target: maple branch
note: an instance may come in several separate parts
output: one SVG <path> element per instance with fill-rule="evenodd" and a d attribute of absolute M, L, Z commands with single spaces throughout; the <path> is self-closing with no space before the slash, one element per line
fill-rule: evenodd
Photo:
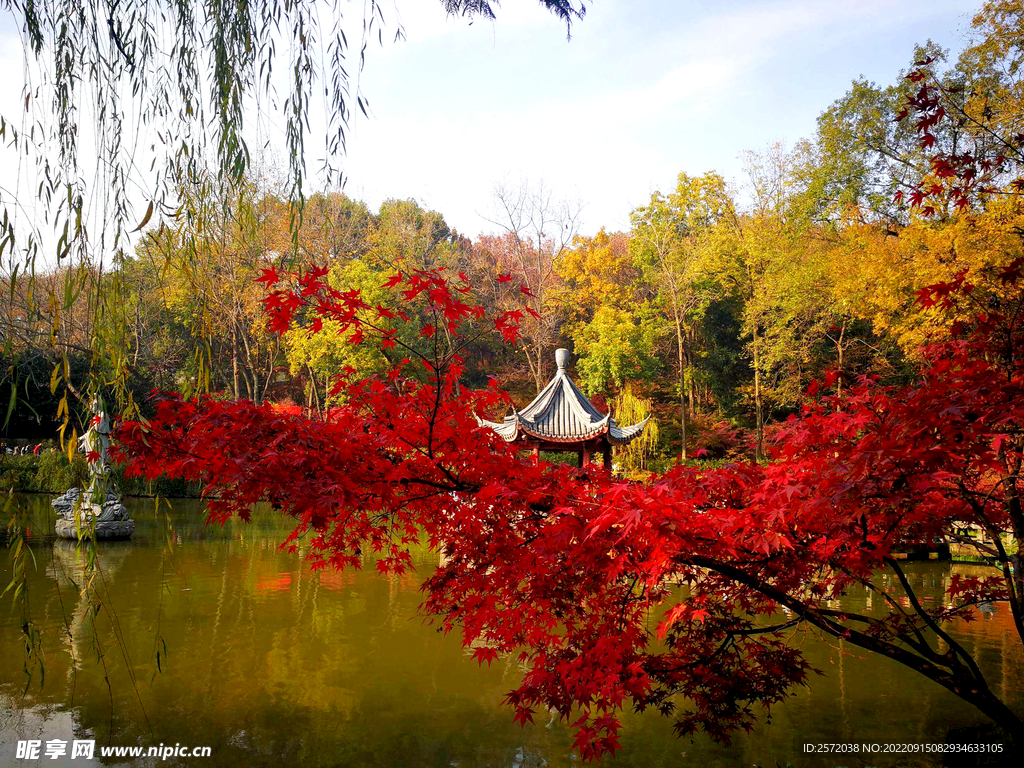
<path fill-rule="evenodd" d="M 1020 574 L 1015 574 L 1011 571 L 1009 558 L 1002 543 L 1000 536 L 996 535 L 992 537 L 999 554 L 999 560 L 1004 580 L 1008 587 L 1009 599 L 1012 616 L 1019 636 L 1024 640 L 1024 610 L 1022 610 L 1022 596 L 1018 593 Z"/>
<path fill-rule="evenodd" d="M 632 579 L 627 592 L 623 595 L 621 608 L 619 613 L 618 622 L 621 629 L 625 616 L 626 608 L 628 607 L 628 603 L 633 593 L 634 588 L 639 580 L 639 574 Z"/>
<path fill-rule="evenodd" d="M 666 674 L 678 672 L 702 666 L 709 666 L 718 657 L 726 652 L 729 648 L 735 644 L 735 635 L 740 634 L 731 632 L 727 630 L 725 638 L 710 656 L 702 657 L 692 661 L 672 666 L 659 667 L 655 670 L 661 674 Z M 673 686 L 673 690 L 678 690 L 681 685 L 677 684 Z"/>
<path fill-rule="evenodd" d="M 951 542 L 957 543 L 966 546 L 972 547 L 980 552 L 984 555 L 998 561 L 1000 559 L 998 549 L 968 535 L 952 532 L 945 534 L 944 538 Z"/>
<path fill-rule="evenodd" d="M 986 125 L 974 117 L 962 106 L 955 100 L 950 97 L 952 90 L 942 86 L 936 80 L 936 84 L 932 86 L 940 93 L 947 97 L 944 100 L 947 106 L 951 107 L 963 118 L 994 140 L 1010 153 L 1020 158 L 1024 157 L 1021 153 L 1018 147 L 994 131 Z"/>
<path fill-rule="evenodd" d="M 888 657 L 922 674 L 958 696 L 970 702 L 1011 734 L 1017 733 L 1024 725 L 1019 717 L 1004 703 L 991 693 L 983 678 L 963 682 L 953 669 L 945 669 L 936 663 L 892 644 L 851 628 L 838 625 L 831 621 L 819 610 L 733 565 L 704 556 L 697 555 L 686 558 L 686 562 L 692 565 L 709 569 L 739 583 L 747 585 L 776 602 L 787 607 L 813 625 L 835 637 L 844 639 L 859 647 Z"/>
<path fill-rule="evenodd" d="M 780 632 L 798 625 L 805 620 L 802 616 L 784 623 L 762 627 L 754 627 L 742 629 L 731 629 L 726 631 L 731 635 L 735 635 L 748 636 Z"/>
<path fill-rule="evenodd" d="M 962 657 L 977 679 L 983 680 L 983 675 L 976 663 L 967 651 L 937 624 L 929 612 L 923 607 L 898 562 L 890 556 L 884 560 L 896 574 L 911 604 L 916 612 L 935 633 L 939 637 L 946 642 L 952 651 Z"/>

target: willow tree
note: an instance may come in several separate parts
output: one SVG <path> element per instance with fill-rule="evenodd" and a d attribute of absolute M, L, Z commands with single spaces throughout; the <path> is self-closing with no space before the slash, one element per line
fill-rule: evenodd
<path fill-rule="evenodd" d="M 265 127 L 270 119 L 282 126 L 288 177 L 285 184 L 293 225 L 301 220 L 305 194 L 315 180 L 329 187 L 341 181 L 347 131 L 355 112 L 367 112 L 367 102 L 354 76 L 364 68 L 370 44 L 383 44 L 385 17 L 380 0 L 359 4 L 354 19 L 343 0 L 236 0 L 109 0 L 99 4 L 60 0 L 0 0 L 0 7 L 12 15 L 23 43 L 25 86 L 15 113 L 0 115 L 0 136 L 18 157 L 17 181 L 0 192 L 0 260 L 13 286 L 20 278 L 34 281 L 37 271 L 60 271 L 64 284 L 38 301 L 68 310 L 79 297 L 88 295 L 94 320 L 89 348 L 95 357 L 119 358 L 128 342 L 114 280 L 102 282 L 107 274 L 116 273 L 132 246 L 133 234 L 160 218 L 175 218 L 189 226 L 194 214 L 182 192 L 212 168 L 229 201 L 231 186 L 243 182 L 253 165 L 253 147 L 269 142 Z M 440 11 L 452 16 L 493 20 L 498 3 L 485 0 L 440 0 Z M 539 0 L 569 28 L 586 13 L 580 0 Z M 328 127 L 316 155 L 326 159 L 314 175 L 307 164 L 312 124 L 321 118 Z M 397 22 L 388 32 L 398 39 L 405 34 Z M 69 386 L 68 378 L 58 374 L 58 385 Z"/>
<path fill-rule="evenodd" d="M 136 237 L 151 221 L 172 220 L 184 240 L 178 251 L 196 253 L 210 214 L 193 201 L 210 199 L 196 192 L 212 178 L 230 218 L 243 216 L 228 209 L 255 165 L 252 147 L 269 144 L 266 124 L 282 125 L 287 171 L 283 185 L 296 252 L 306 193 L 314 183 L 330 188 L 341 180 L 347 131 L 356 112 L 367 113 L 367 102 L 354 77 L 365 66 L 370 45 L 384 42 L 385 19 L 380 0 L 356 4 L 358 16 L 346 19 L 347 4 L 339 0 L 109 0 L 98 4 L 73 0 L 0 0 L 0 8 L 12 16 L 23 45 L 25 84 L 14 110 L 0 115 L 0 138 L 17 166 L 0 185 L 0 281 L 9 296 L 26 300 L 25 312 L 6 313 L 0 330 L 8 371 L 0 373 L 0 386 L 11 393 L 7 419 L 17 403 L 18 355 L 35 344 L 48 345 L 54 366 L 49 388 L 57 394 L 62 441 L 71 455 L 87 415 L 76 420 L 74 405 L 102 387 L 113 389 L 124 411 L 134 410 L 129 387 L 132 330 L 122 273 Z M 16 554 L 9 590 L 20 604 L 26 636 L 26 672 L 42 667 L 37 628 L 27 610 L 27 519 L 15 513 L 8 528 L 8 541 Z M 496 0 L 440 0 L 441 11 L 456 17 L 494 19 Z M 586 13 L 580 0 L 539 0 L 569 28 Z M 318 174 L 311 176 L 307 164 L 311 129 L 321 118 L 326 125 Z M 87 370 L 72 377 L 71 349 L 87 361 Z M 65 327 L 74 315 L 75 338 Z M 401 25 L 388 31 L 401 39 Z"/>

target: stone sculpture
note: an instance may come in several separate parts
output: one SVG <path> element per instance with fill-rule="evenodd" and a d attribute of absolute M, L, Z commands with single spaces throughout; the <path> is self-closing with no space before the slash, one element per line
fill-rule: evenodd
<path fill-rule="evenodd" d="M 59 537 L 73 539 L 93 535 L 98 539 L 127 539 L 133 535 L 135 524 L 117 493 L 110 470 L 109 461 L 109 452 L 111 425 L 101 398 L 97 394 L 91 402 L 92 417 L 89 430 L 80 438 L 80 445 L 87 458 L 90 482 L 84 492 L 78 487 L 72 488 L 51 502 L 57 514 L 56 533 Z"/>

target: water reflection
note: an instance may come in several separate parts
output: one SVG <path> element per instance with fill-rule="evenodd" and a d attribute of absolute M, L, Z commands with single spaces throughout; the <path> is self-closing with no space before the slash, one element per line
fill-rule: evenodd
<path fill-rule="evenodd" d="M 299 558 L 277 549 L 288 530 L 285 522 L 270 512 L 255 515 L 253 525 L 233 521 L 224 527 L 205 527 L 200 504 L 174 502 L 170 529 L 150 501 L 130 500 L 129 508 L 138 525 L 133 541 L 101 545 L 96 579 L 80 597 L 86 573 L 76 548 L 44 537 L 47 497 L 24 497 L 37 514 L 37 566 L 29 581 L 32 616 L 42 629 L 47 681 L 25 693 L 20 620 L 5 609 L 0 617 L 0 764 L 14 764 L 14 742 L 26 738 L 96 738 L 99 744 L 185 744 L 211 746 L 213 757 L 205 765 L 414 766 L 490 766 L 509 768 L 576 765 L 567 729 L 538 716 L 538 725 L 521 730 L 499 703 L 521 673 L 510 659 L 479 668 L 456 637 L 445 637 L 416 618 L 421 577 L 380 578 L 372 571 L 312 574 Z M 723 747 L 704 740 L 676 740 L 666 719 L 654 714 L 625 715 L 624 750 L 611 763 L 620 766 L 847 765 L 896 765 L 896 760 L 818 759 L 801 754 L 802 744 L 815 741 L 942 742 L 950 729 L 983 724 L 985 719 L 950 694 L 896 665 L 839 642 L 818 642 L 809 637 L 802 641 L 810 661 L 827 674 L 773 713 L 771 722 Z M 1022 704 L 1024 664 L 1002 605 L 955 630 L 1008 700 Z M 928 601 L 940 600 L 952 570 L 944 563 L 907 565 L 908 576 Z M 864 590 L 836 604 L 852 611 L 879 610 L 879 597 Z M 424 550 L 414 558 L 422 575 L 437 565 L 436 556 Z M 912 758 L 899 765 L 933 765 L 929 758 Z M 4 558 L 0 579 L 6 585 L 11 564 Z"/>

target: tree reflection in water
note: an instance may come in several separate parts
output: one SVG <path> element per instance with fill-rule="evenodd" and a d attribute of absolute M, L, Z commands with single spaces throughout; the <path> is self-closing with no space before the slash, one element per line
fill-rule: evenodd
<path fill-rule="evenodd" d="M 96 738 L 99 744 L 192 744 L 212 747 L 211 766 L 304 764 L 310 766 L 493 766 L 503 768 L 575 766 L 568 729 L 538 717 L 538 725 L 520 729 L 500 702 L 522 673 L 513 658 L 480 668 L 454 636 L 446 637 L 417 618 L 420 578 L 438 564 L 437 556 L 422 548 L 413 555 L 421 576 L 378 577 L 369 558 L 361 571 L 312 573 L 300 558 L 277 549 L 290 527 L 270 510 L 255 515 L 251 526 L 235 520 L 222 528 L 205 526 L 200 502 L 173 501 L 174 536 L 154 514 L 152 502 L 127 500 L 138 527 L 132 542 L 100 544 L 97 577 L 82 596 L 86 572 L 74 545 L 36 536 L 37 569 L 29 576 L 32 617 L 43 630 L 46 682 L 25 692 L 18 617 L 0 613 L 0 765 L 11 757 L 18 738 Z M 811 662 L 826 674 L 773 712 L 772 721 L 722 747 L 704 739 L 677 741 L 668 721 L 656 714 L 625 714 L 624 750 L 613 759 L 616 767 L 694 765 L 833 765 L 801 754 L 805 741 L 942 742 L 951 729 L 985 725 L 973 708 L 899 666 L 808 635 L 800 639 Z M 1024 660 L 1014 644 L 1003 605 L 955 627 L 956 635 L 1002 687 L 1001 694 L 1020 705 L 1024 689 Z M 914 586 L 928 601 L 941 600 L 953 571 L 973 575 L 981 566 L 920 563 L 906 566 Z M 870 593 L 850 593 L 840 604 L 850 610 L 873 611 Z M 44 530 L 49 497 L 22 497 L 41 518 L 34 531 Z M 939 765 L 924 759 L 912 765 Z"/>

